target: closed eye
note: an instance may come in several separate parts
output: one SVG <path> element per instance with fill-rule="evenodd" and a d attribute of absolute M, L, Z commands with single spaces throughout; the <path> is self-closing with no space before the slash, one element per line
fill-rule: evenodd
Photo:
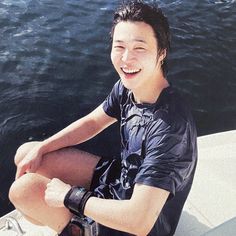
<path fill-rule="evenodd" d="M 142 47 L 135 47 L 135 50 L 137 50 L 141 51 L 142 49 L 142 51 L 146 49 Z"/>
<path fill-rule="evenodd" d="M 116 45 L 118 46 L 114 46 L 115 49 L 124 49 L 124 46 Z"/>

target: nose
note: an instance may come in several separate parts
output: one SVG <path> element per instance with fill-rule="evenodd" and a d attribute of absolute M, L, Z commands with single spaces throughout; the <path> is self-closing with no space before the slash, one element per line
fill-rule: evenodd
<path fill-rule="evenodd" d="M 133 59 L 133 55 L 132 52 L 127 49 L 125 50 L 124 51 L 122 55 L 122 61 L 126 62 L 132 60 Z"/>

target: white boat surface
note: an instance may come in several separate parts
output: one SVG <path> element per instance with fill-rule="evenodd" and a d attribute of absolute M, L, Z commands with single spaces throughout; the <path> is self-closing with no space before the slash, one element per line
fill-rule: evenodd
<path fill-rule="evenodd" d="M 236 130 L 224 132 L 198 137 L 198 147 L 199 157 L 194 182 L 189 196 L 185 204 L 175 236 L 236 236 L 236 151 Z M 0 218 L 0 236 L 18 236 L 22 235 L 35 236 L 55 236 L 58 234 L 47 227 L 35 226 L 22 217 L 20 213 L 15 210 Z M 19 229 L 17 234 L 17 221 L 24 232 L 22 233 Z"/>
<path fill-rule="evenodd" d="M 191 191 L 185 204 L 175 236 L 197 236 L 201 235 L 218 236 L 236 236 L 236 130 L 230 131 L 203 136 L 198 138 L 198 162 L 195 177 Z"/>

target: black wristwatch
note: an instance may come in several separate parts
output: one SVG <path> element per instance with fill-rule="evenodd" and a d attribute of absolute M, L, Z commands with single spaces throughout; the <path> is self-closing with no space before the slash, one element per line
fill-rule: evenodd
<path fill-rule="evenodd" d="M 84 209 L 87 201 L 92 195 L 93 197 L 93 192 L 89 191 L 82 187 L 74 186 L 68 191 L 64 199 L 64 203 L 65 207 L 69 209 L 73 214 L 80 215 L 84 216 Z"/>

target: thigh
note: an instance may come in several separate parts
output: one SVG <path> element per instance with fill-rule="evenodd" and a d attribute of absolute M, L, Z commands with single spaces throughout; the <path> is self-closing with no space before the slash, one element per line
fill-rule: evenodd
<path fill-rule="evenodd" d="M 37 173 L 46 177 L 50 179 L 54 178 L 58 178 L 67 183 L 71 185 L 79 185 L 88 188 L 90 187 L 95 167 L 100 159 L 101 158 L 97 156 L 74 148 L 65 148 L 47 154 L 43 156 L 43 160 L 41 165 L 37 172 Z"/>

